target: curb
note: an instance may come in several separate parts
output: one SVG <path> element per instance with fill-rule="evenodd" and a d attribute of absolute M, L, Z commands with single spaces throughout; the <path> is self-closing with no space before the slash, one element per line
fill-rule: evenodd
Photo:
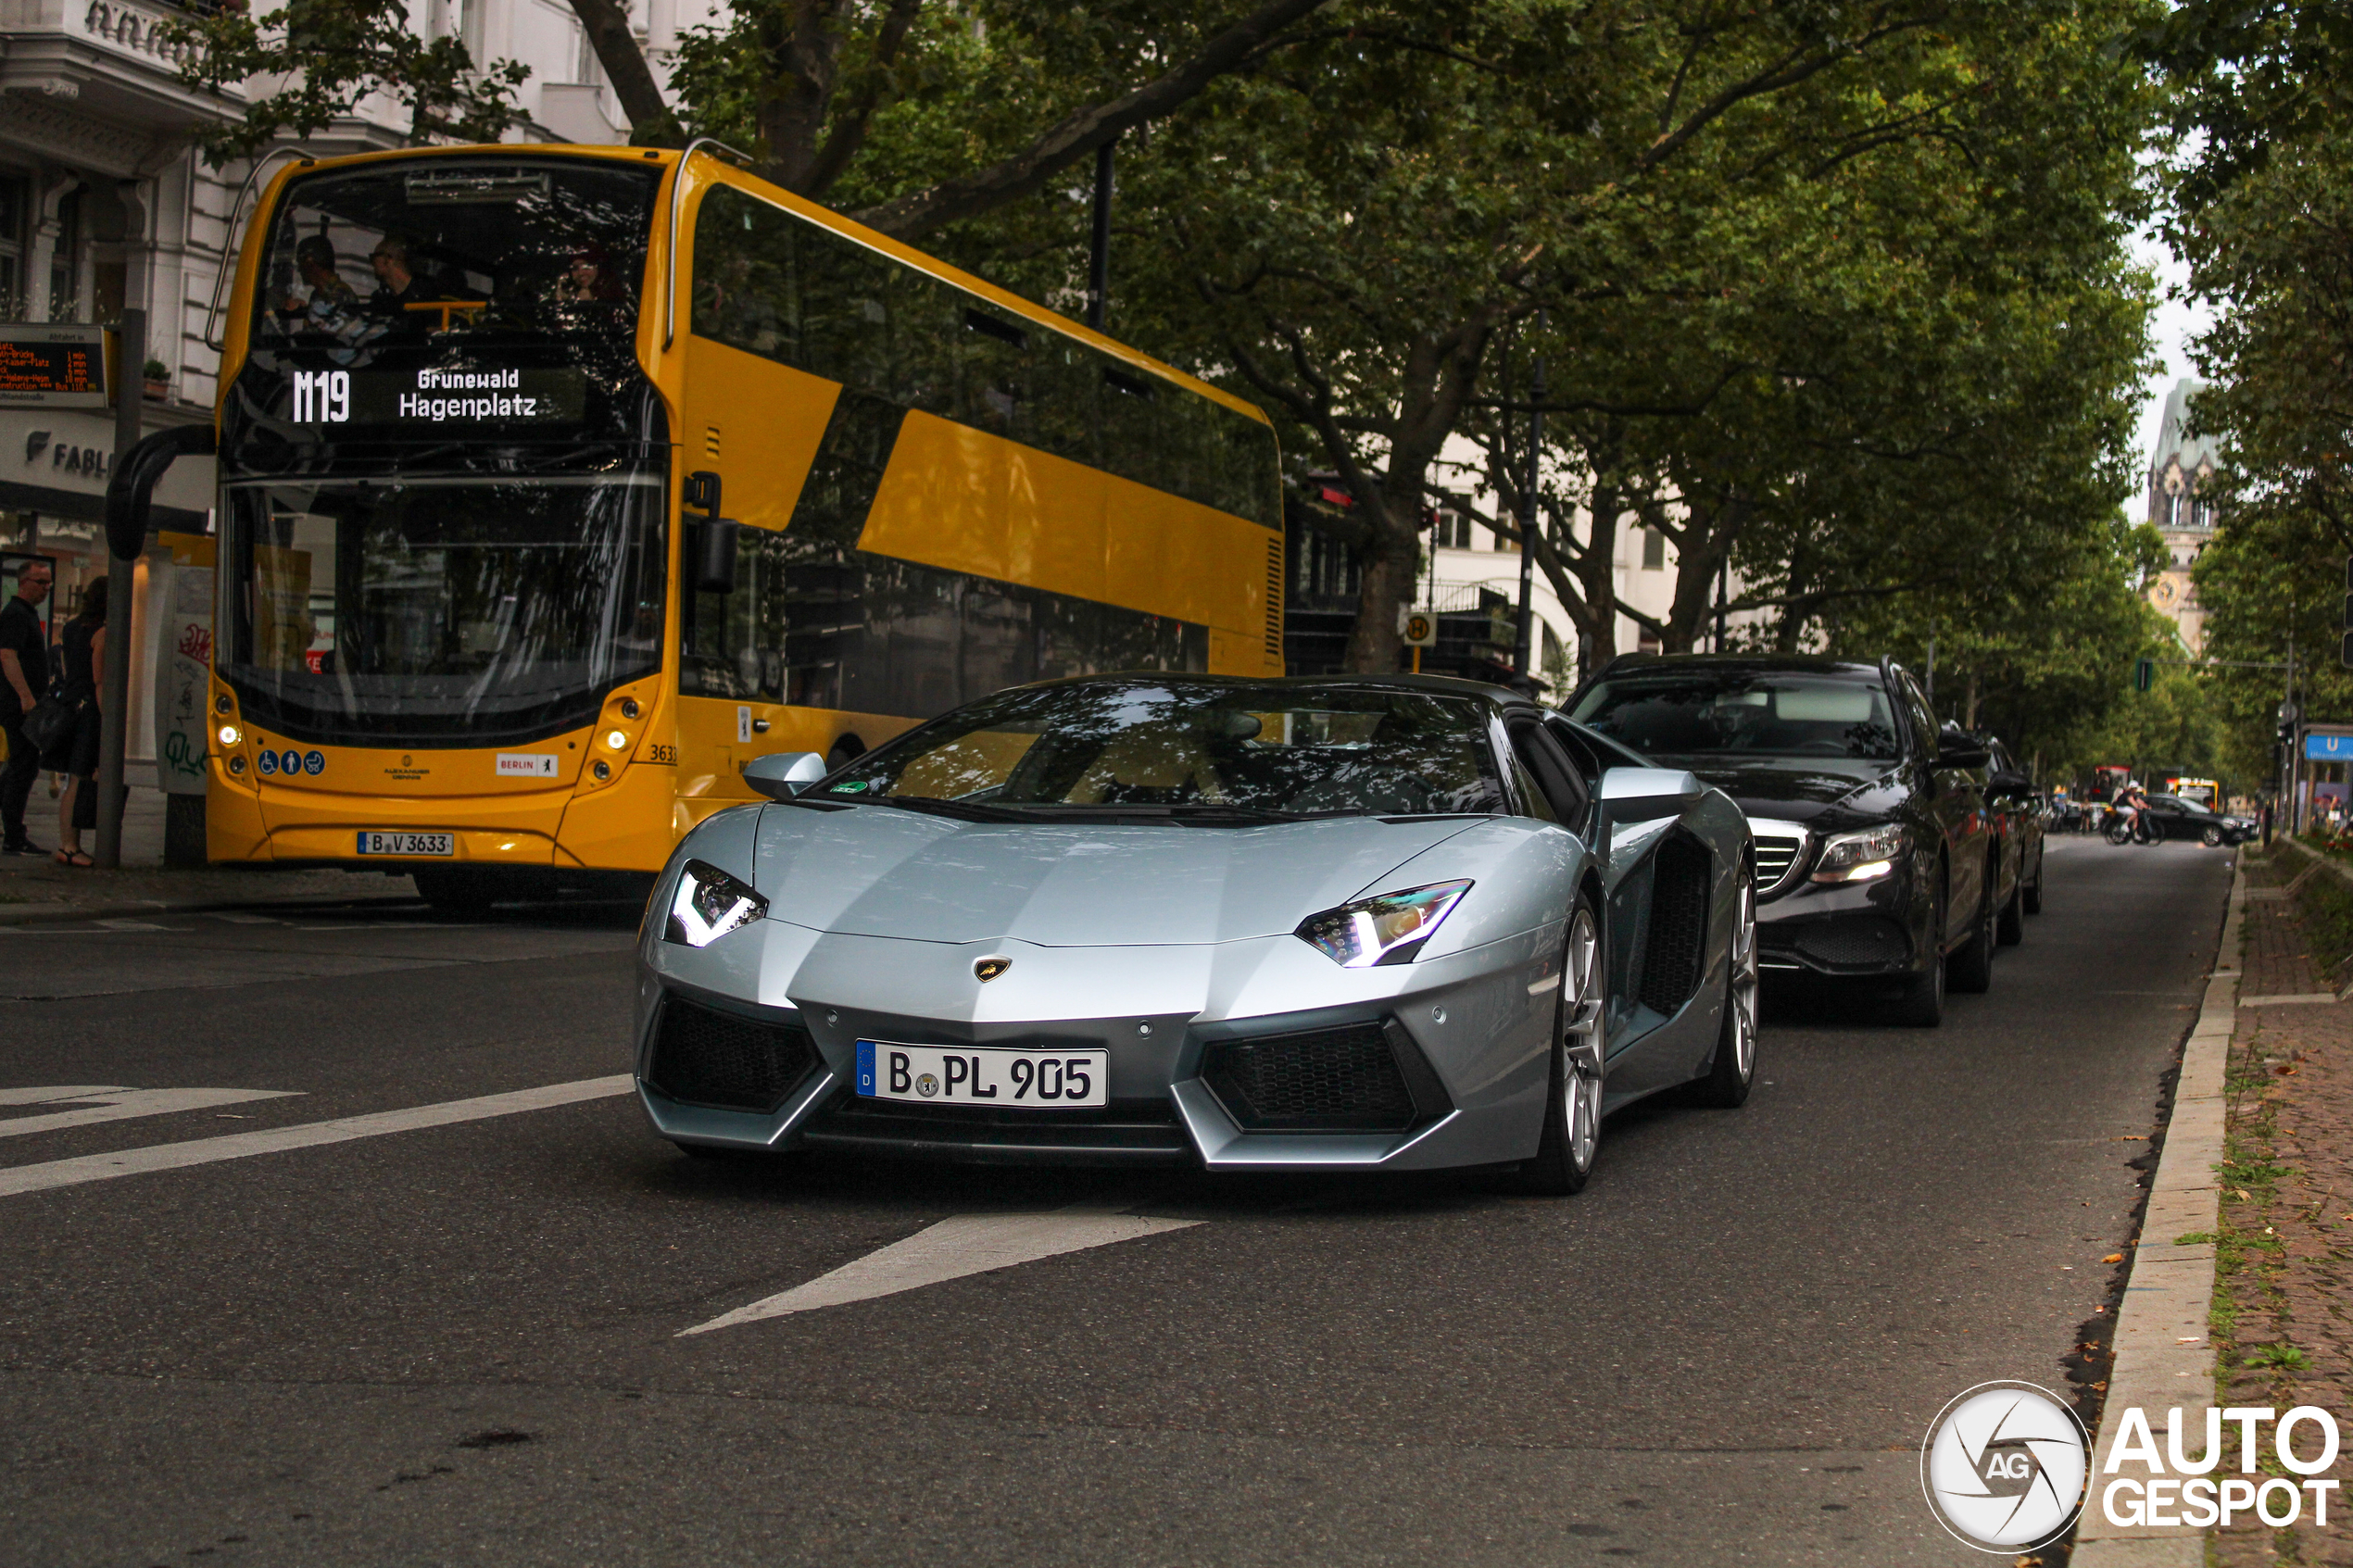
<path fill-rule="evenodd" d="M 2095 1465 L 2113 1442 L 2118 1413 L 2129 1406 L 2160 1411 L 2173 1406 L 2212 1402 L 2216 1362 L 2208 1333 L 2217 1261 L 2215 1245 L 2174 1246 L 2172 1236 L 2214 1232 L 2219 1223 L 2219 1179 L 2214 1169 L 2224 1158 L 2224 1080 L 2228 1049 L 2233 1034 L 2247 883 L 2242 856 L 2234 856 L 2233 883 L 2215 966 L 2196 1023 L 2185 1041 L 2175 1095 L 2112 1336 L 2113 1357 L 2093 1452 Z M 2111 1525 L 2096 1501 L 2102 1479 L 2095 1468 L 2070 1563 L 2073 1568 L 2204 1568 L 2208 1532 L 2199 1529 Z"/>

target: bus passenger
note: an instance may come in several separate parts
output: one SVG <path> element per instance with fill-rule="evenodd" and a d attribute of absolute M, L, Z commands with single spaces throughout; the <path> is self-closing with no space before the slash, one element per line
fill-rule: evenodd
<path fill-rule="evenodd" d="M 340 274 L 333 244 L 325 235 L 311 235 L 300 241 L 296 249 L 296 266 L 311 291 L 308 301 L 289 294 L 282 313 L 293 332 L 322 333 L 346 345 L 331 356 L 337 363 L 351 364 L 354 350 L 381 334 L 381 328 L 368 320 L 356 292 Z"/>
<path fill-rule="evenodd" d="M 556 297 L 560 304 L 618 304 L 626 301 L 626 291 L 608 252 L 602 246 L 589 245 L 574 253 L 557 283 Z"/>

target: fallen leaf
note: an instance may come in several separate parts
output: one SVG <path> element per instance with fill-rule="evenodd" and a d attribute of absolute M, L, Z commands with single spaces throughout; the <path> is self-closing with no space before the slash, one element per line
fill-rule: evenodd
<path fill-rule="evenodd" d="M 2120 1252 L 2108 1254 L 2100 1261 L 2104 1263 L 2115 1263 L 2122 1261 L 2124 1255 Z"/>
<path fill-rule="evenodd" d="M 2291 1063 L 2277 1067 L 2273 1070 L 2276 1075 L 2284 1077 L 2296 1073 L 2298 1070 L 2296 1065 Z"/>

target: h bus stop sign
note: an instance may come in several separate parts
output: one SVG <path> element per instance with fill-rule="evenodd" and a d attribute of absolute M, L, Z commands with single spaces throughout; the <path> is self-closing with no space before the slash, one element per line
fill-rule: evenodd
<path fill-rule="evenodd" d="M 1400 616 L 1400 633 L 1404 646 L 1412 647 L 1432 647 L 1438 643 L 1436 615 L 1427 611 L 1404 611 Z"/>

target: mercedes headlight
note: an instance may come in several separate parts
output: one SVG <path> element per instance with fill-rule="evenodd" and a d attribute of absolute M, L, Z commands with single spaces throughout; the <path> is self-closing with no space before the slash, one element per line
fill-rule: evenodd
<path fill-rule="evenodd" d="M 1344 967 L 1356 968 L 1411 961 L 1448 913 L 1474 884 L 1465 880 L 1382 894 L 1308 917 L 1293 934 Z"/>
<path fill-rule="evenodd" d="M 1891 873 L 1905 847 L 1905 832 L 1901 824 L 1890 823 L 1832 836 L 1825 842 L 1811 879 L 1818 883 L 1843 884 L 1865 881 Z"/>
<path fill-rule="evenodd" d="M 691 859 L 686 863 L 672 899 L 663 934 L 665 940 L 700 949 L 730 932 L 765 916 L 768 901 L 745 882 L 702 860 Z"/>

